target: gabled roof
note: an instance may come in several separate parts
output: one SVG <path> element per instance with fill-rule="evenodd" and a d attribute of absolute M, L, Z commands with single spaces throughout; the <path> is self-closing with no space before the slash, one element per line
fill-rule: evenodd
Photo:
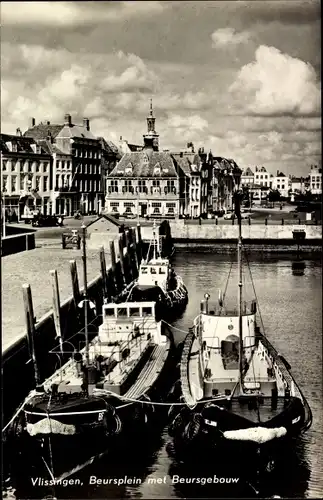
<path fill-rule="evenodd" d="M 178 175 L 175 166 L 174 161 L 169 153 L 150 150 L 146 149 L 139 152 L 126 153 L 108 176 L 109 177 L 120 177 L 124 176 L 129 177 L 177 177 Z M 130 163 L 132 167 L 131 173 L 125 173 Z M 154 173 L 155 166 L 160 167 L 159 174 Z"/>
<path fill-rule="evenodd" d="M 102 214 L 99 216 L 94 220 L 89 223 L 86 227 L 88 228 L 97 222 L 101 219 L 103 219 L 113 224 L 118 227 L 125 225 L 124 222 L 122 222 L 112 216 L 108 214 Z M 92 231 L 92 228 L 91 229 Z"/>
<path fill-rule="evenodd" d="M 113 154 L 120 157 L 121 158 L 119 150 L 117 146 L 112 142 L 103 138 L 104 137 L 98 137 L 98 139 L 101 145 L 102 150 L 107 153 L 109 154 Z"/>
<path fill-rule="evenodd" d="M 248 167 L 243 171 L 242 176 L 253 176 L 254 174 L 251 169 L 252 168 Z"/>
<path fill-rule="evenodd" d="M 279 173 L 275 176 L 278 177 L 285 177 L 287 176 L 283 173 L 281 172 L 277 172 Z"/>
<path fill-rule="evenodd" d="M 201 159 L 198 153 L 186 152 L 181 153 L 171 153 L 171 155 L 174 159 L 183 172 L 187 175 L 195 174 L 200 172 L 201 168 Z M 193 167 L 196 166 L 196 168 Z"/>
<path fill-rule="evenodd" d="M 51 124 L 45 124 L 41 123 L 33 127 L 28 129 L 23 135 L 25 137 L 30 137 L 36 140 L 45 139 L 50 135 L 54 138 L 56 137 L 64 126 L 65 125 Z"/>

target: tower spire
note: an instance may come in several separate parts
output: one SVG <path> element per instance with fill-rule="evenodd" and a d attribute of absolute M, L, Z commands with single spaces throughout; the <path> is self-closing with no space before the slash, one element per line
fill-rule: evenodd
<path fill-rule="evenodd" d="M 152 148 L 153 150 L 158 151 L 159 147 L 159 136 L 156 131 L 155 128 L 155 120 L 156 120 L 153 114 L 153 110 L 152 97 L 150 100 L 149 112 L 149 116 L 147 118 L 147 132 L 144 136 L 144 142 L 145 148 L 151 149 Z"/>

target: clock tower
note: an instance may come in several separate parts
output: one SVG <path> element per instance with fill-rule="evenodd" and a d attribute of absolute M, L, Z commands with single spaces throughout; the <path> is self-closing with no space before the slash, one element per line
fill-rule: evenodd
<path fill-rule="evenodd" d="M 144 134 L 144 148 L 147 149 L 153 149 L 154 151 L 158 151 L 159 149 L 159 135 L 156 133 L 155 128 L 155 118 L 153 115 L 152 98 L 150 101 L 150 112 L 148 117 L 147 118 L 147 130 L 148 130 L 147 134 Z"/>

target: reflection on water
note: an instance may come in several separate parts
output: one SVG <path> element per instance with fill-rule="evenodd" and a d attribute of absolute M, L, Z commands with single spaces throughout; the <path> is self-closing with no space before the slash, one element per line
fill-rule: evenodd
<path fill-rule="evenodd" d="M 313 425 L 305 435 L 295 440 L 293 448 L 286 447 L 276 460 L 274 470 L 248 484 L 244 482 L 237 485 L 220 484 L 215 482 L 202 485 L 189 482 L 192 477 L 213 477 L 221 457 L 216 456 L 203 462 L 203 457 L 197 457 L 193 472 L 170 456 L 165 449 L 169 440 L 166 425 L 162 433 L 157 428 L 154 436 L 146 436 L 139 445 L 126 447 L 116 455 L 108 456 L 77 474 L 83 485 L 66 487 L 54 490 L 58 499 L 72 498 L 104 499 L 123 498 L 231 498 L 254 497 L 257 491 L 266 496 L 278 495 L 282 497 L 314 498 L 323 496 L 322 417 L 322 331 L 321 316 L 322 304 L 321 267 L 318 262 L 307 260 L 303 276 L 292 275 L 292 259 L 271 257 L 256 259 L 252 256 L 252 272 L 266 334 L 270 340 L 289 362 L 295 377 L 308 401 L 313 413 Z M 209 253 L 177 254 L 176 259 L 176 268 L 189 289 L 189 304 L 183 316 L 176 322 L 174 331 L 178 343 L 183 339 L 199 310 L 199 302 L 207 291 L 211 295 L 210 303 L 217 301 L 219 287 L 224 291 L 227 285 L 228 306 L 234 305 L 237 294 L 236 287 L 237 267 L 233 256 L 213 255 Z M 15 493 L 15 498 L 42 498 L 49 493 L 26 486 Z M 118 484 L 89 484 L 92 475 L 100 479 L 120 480 Z M 245 299 L 252 298 L 252 285 L 250 276 L 245 275 Z M 129 484 L 130 479 L 138 479 L 137 484 Z M 182 478 L 182 482 L 177 481 L 176 475 Z M 231 280 L 227 283 L 228 272 Z"/>

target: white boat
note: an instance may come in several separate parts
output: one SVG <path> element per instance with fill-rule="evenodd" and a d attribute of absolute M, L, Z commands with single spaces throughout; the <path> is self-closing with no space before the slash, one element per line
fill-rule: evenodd
<path fill-rule="evenodd" d="M 239 222 L 238 259 L 237 307 L 235 311 L 226 309 L 222 295 L 216 307 L 209 305 L 210 296 L 206 293 L 199 315 L 195 318 L 193 327 L 185 339 L 181 362 L 181 399 L 185 405 L 181 410 L 177 405 L 170 412 L 169 434 L 174 438 L 173 447 L 183 460 L 191 459 L 196 460 L 200 453 L 204 455 L 209 448 L 214 457 L 214 465 L 228 458 L 231 465 L 236 458 L 239 471 L 245 466 L 249 469 L 279 443 L 285 443 L 287 438 L 299 435 L 311 426 L 312 416 L 308 403 L 296 383 L 290 371 L 290 367 L 284 357 L 278 354 L 265 335 L 263 327 L 260 328 L 256 299 L 247 304 L 243 300 L 243 282 L 241 221 L 239 205 L 239 192 L 236 196 L 236 214 Z"/>

